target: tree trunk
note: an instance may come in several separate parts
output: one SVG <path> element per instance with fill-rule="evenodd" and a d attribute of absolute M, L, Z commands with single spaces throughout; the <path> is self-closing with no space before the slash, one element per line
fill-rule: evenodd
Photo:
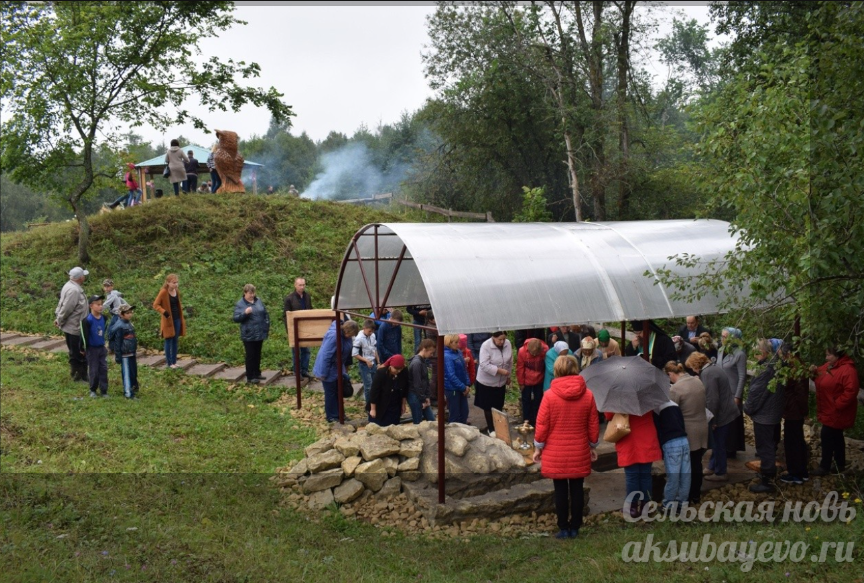
<path fill-rule="evenodd" d="M 626 108 L 627 100 L 629 61 L 629 50 L 630 20 L 636 0 L 625 0 L 623 5 L 620 38 L 618 43 L 617 66 L 618 79 L 617 92 L 617 109 L 619 129 L 619 150 L 620 160 L 618 176 L 619 183 L 618 220 L 625 220 L 629 212 L 629 202 L 631 191 L 631 186 L 629 176 L 629 131 Z"/>
<path fill-rule="evenodd" d="M 89 244 L 90 228 L 84 208 L 78 205 L 78 201 L 74 202 L 69 200 L 78 221 L 79 230 L 78 237 L 78 259 L 80 267 L 86 267 L 90 260 L 89 251 Z"/>
<path fill-rule="evenodd" d="M 606 219 L 605 189 L 606 177 L 606 170 L 605 141 L 603 137 L 603 88 L 604 80 L 602 11 L 604 7 L 604 2 L 600 0 L 594 0 L 593 5 L 594 18 L 591 42 L 591 51 L 588 57 L 589 63 L 589 72 L 592 106 L 594 111 L 595 137 L 592 144 L 594 157 L 591 184 L 592 195 L 594 202 L 595 219 L 601 221 Z"/>
<path fill-rule="evenodd" d="M 579 190 L 579 183 L 576 166 L 575 154 L 573 150 L 571 137 L 569 131 L 565 130 L 564 137 L 567 153 L 567 163 L 575 213 L 575 219 L 578 223 L 582 221 L 582 217 Z M 566 120 L 562 119 L 562 123 L 566 123 Z"/>

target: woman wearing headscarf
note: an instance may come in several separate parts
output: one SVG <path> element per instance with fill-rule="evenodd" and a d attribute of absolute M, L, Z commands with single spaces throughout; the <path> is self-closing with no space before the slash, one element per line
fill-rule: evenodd
<path fill-rule="evenodd" d="M 165 162 L 169 171 L 168 179 L 172 184 L 175 196 L 179 196 L 180 185 L 187 180 L 186 167 L 188 159 L 185 153 L 181 150 L 177 139 L 172 139 L 170 143 L 170 147 L 166 153 L 165 158 Z"/>
<path fill-rule="evenodd" d="M 706 479 L 710 481 L 728 481 L 726 450 L 725 446 L 728 433 L 732 423 L 740 414 L 735 404 L 728 378 L 724 372 L 704 355 L 695 351 L 687 360 L 685 365 L 697 374 L 705 387 L 706 395 L 706 407 L 713 415 L 710 424 L 713 448 Z"/>
<path fill-rule="evenodd" d="M 377 369 L 370 390 L 367 408 L 370 423 L 377 423 L 380 427 L 399 424 L 402 413 L 406 412 L 406 401 L 409 389 L 409 378 L 404 357 L 400 353 L 392 356 Z"/>
<path fill-rule="evenodd" d="M 599 442 L 599 428 L 597 407 L 592 393 L 587 387 L 582 377 L 578 375 L 579 370 L 575 357 L 567 354 L 556 359 L 554 367 L 555 378 L 540 405 L 536 425 L 534 463 L 541 463 L 541 476 L 553 480 L 555 505 L 559 532 L 555 537 L 560 539 L 577 537 L 582 524 L 584 503 L 584 478 L 591 473 L 591 463 L 597 459 L 596 448 Z"/>
<path fill-rule="evenodd" d="M 842 350 L 833 347 L 825 350 L 825 363 L 818 367 L 812 366 L 810 370 L 816 385 L 817 419 L 822 425 L 821 434 L 822 454 L 820 464 L 811 474 L 818 476 L 826 475 L 832 471 L 843 472 L 846 468 L 844 429 L 851 428 L 855 423 L 857 411 L 857 392 L 860 385 L 858 375 L 853 360 Z"/>
<path fill-rule="evenodd" d="M 580 348 L 575 355 L 581 372 L 593 364 L 603 360 L 602 352 L 596 349 L 596 343 L 592 338 L 589 337 L 582 339 Z"/>
<path fill-rule="evenodd" d="M 506 388 L 510 382 L 513 359 L 511 345 L 504 331 L 497 331 L 492 334 L 491 338 L 484 342 L 480 351 L 480 358 L 475 387 L 476 391 L 474 405 L 483 410 L 487 425 L 487 431 L 491 432 L 494 426 L 491 409 L 503 410 Z"/>
<path fill-rule="evenodd" d="M 558 357 L 561 356 L 570 354 L 570 350 L 568 344 L 563 341 L 558 341 L 546 352 L 545 363 L 545 372 L 543 384 L 544 392 L 548 391 L 554 376 L 554 364 Z"/>
<path fill-rule="evenodd" d="M 468 336 L 464 334 L 459 334 L 459 347 L 463 355 L 465 361 L 466 369 L 469 379 L 469 384 L 473 385 L 476 380 L 477 369 L 476 362 L 471 351 L 468 347 Z"/>
<path fill-rule="evenodd" d="M 744 387 L 747 376 L 747 357 L 742 340 L 743 336 L 741 330 L 733 327 L 724 327 L 721 333 L 721 345 L 717 353 L 716 363 L 727 374 L 735 403 L 741 413 L 743 411 L 743 395 Z M 729 435 L 726 442 L 727 458 L 735 458 L 738 451 L 746 451 L 744 416 L 738 415 L 730 428 Z"/>

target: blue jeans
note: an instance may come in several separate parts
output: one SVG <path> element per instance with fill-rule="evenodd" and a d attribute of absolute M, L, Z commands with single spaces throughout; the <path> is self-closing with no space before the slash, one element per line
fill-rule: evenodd
<path fill-rule="evenodd" d="M 624 468 L 625 474 L 626 493 L 628 497 L 634 492 L 638 493 L 630 501 L 634 502 L 642 501 L 646 503 L 652 499 L 652 492 L 651 463 L 637 463 Z M 642 493 L 641 499 L 639 493 Z"/>
<path fill-rule="evenodd" d="M 164 344 L 166 363 L 169 366 L 177 363 L 177 359 L 178 345 L 178 341 L 181 330 L 181 319 L 174 319 L 173 321 L 175 333 L 174 337 L 164 339 Z"/>
<path fill-rule="evenodd" d="M 127 207 L 132 205 L 133 201 L 137 204 L 140 203 L 142 192 L 139 188 L 135 190 L 130 190 L 128 193 L 126 204 Z"/>
<path fill-rule="evenodd" d="M 300 371 L 302 377 L 309 377 L 309 366 L 311 357 L 311 353 L 309 348 L 305 347 L 300 347 Z M 292 350 L 292 355 L 295 354 Z M 296 368 L 296 361 L 294 364 Z"/>
<path fill-rule="evenodd" d="M 371 367 L 362 362 L 358 362 L 358 369 L 362 380 L 364 392 L 365 403 L 368 405 L 369 401 L 369 393 L 371 386 L 373 377 L 377 369 L 377 364 L 373 364 Z"/>
<path fill-rule="evenodd" d="M 466 423 L 468 419 L 468 399 L 462 391 L 446 390 L 444 391 L 449 413 L 448 422 Z"/>
<path fill-rule="evenodd" d="M 339 421 L 338 395 L 338 388 L 337 379 L 332 381 L 322 381 L 324 391 L 325 403 L 325 415 L 328 422 Z"/>
<path fill-rule="evenodd" d="M 411 412 L 413 423 L 418 425 L 422 420 L 431 421 L 435 421 L 435 416 L 430 406 L 424 408 L 423 405 L 424 401 L 421 401 L 419 396 L 414 393 L 410 392 L 409 393 L 406 400 Z"/>
<path fill-rule="evenodd" d="M 714 470 L 715 474 L 721 476 L 727 474 L 727 453 L 725 445 L 732 423 L 722 426 L 711 430 L 713 443 L 712 454 L 709 464 L 709 469 Z"/>
<path fill-rule="evenodd" d="M 121 371 L 124 394 L 125 398 L 133 398 L 138 391 L 137 366 L 137 360 L 135 355 L 129 356 L 121 356 Z"/>
<path fill-rule="evenodd" d="M 682 503 L 688 501 L 691 481 L 691 471 L 689 443 L 686 437 L 680 437 L 668 441 L 662 446 L 666 475 L 666 484 L 664 489 L 663 502 L 664 506 L 676 503 Z"/>
<path fill-rule="evenodd" d="M 210 171 L 211 181 L 211 193 L 215 193 L 217 189 L 221 186 L 222 183 L 218 173 L 215 169 Z"/>

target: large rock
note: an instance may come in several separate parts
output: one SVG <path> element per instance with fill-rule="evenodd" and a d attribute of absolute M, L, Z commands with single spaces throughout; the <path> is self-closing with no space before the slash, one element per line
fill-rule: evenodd
<path fill-rule="evenodd" d="M 369 462 L 376 459 L 398 454 L 400 451 L 400 442 L 382 434 L 374 434 L 363 437 L 355 437 L 355 441 L 363 458 Z"/>
<path fill-rule="evenodd" d="M 298 477 L 304 475 L 308 472 L 308 468 L 306 459 L 305 458 L 301 460 L 287 472 L 290 476 Z"/>
<path fill-rule="evenodd" d="M 382 427 L 377 424 L 373 422 L 374 423 L 369 423 L 365 426 L 365 430 L 367 435 L 386 435 L 386 428 Z"/>
<path fill-rule="evenodd" d="M 337 437 L 330 437 L 324 438 L 306 447 L 305 452 L 306 456 L 309 457 L 325 452 L 332 449 Z"/>
<path fill-rule="evenodd" d="M 341 466 L 341 463 L 345 460 L 345 456 L 336 449 L 330 449 L 330 450 L 308 457 L 306 461 L 309 472 L 313 474 Z"/>
<path fill-rule="evenodd" d="M 393 477 L 385 482 L 381 489 L 377 492 L 376 497 L 378 498 L 385 499 L 397 496 L 401 493 L 401 486 L 402 482 L 399 477 Z"/>
<path fill-rule="evenodd" d="M 309 494 L 338 486 L 343 481 L 344 473 L 341 468 L 336 468 L 311 475 L 307 478 L 303 484 L 303 493 Z"/>
<path fill-rule="evenodd" d="M 333 493 L 330 489 L 326 489 L 313 493 L 308 499 L 308 507 L 313 510 L 322 510 L 334 502 L 334 497 Z"/>
<path fill-rule="evenodd" d="M 469 442 L 463 437 L 456 434 L 452 434 L 448 431 L 446 436 L 445 445 L 445 450 L 455 455 L 460 457 L 464 456 L 469 446 Z"/>
<path fill-rule="evenodd" d="M 446 426 L 445 432 L 448 440 L 451 438 L 451 435 L 457 435 L 463 438 L 467 441 L 472 441 L 481 435 L 480 430 L 476 427 L 458 423 L 454 423 Z"/>
<path fill-rule="evenodd" d="M 362 462 L 362 458 L 359 456 L 354 456 L 345 459 L 342 463 L 341 467 L 345 475 L 345 477 L 349 477 L 353 476 L 356 469 Z"/>
<path fill-rule="evenodd" d="M 493 469 L 493 465 L 489 458 L 483 453 L 478 451 L 472 447 L 463 458 L 462 462 L 466 469 L 473 473 L 480 474 L 487 474 Z"/>
<path fill-rule="evenodd" d="M 334 423 L 330 429 L 331 433 L 336 435 L 347 436 L 352 434 L 357 430 L 353 425 L 347 424 Z"/>
<path fill-rule="evenodd" d="M 347 437 L 340 437 L 335 441 L 334 446 L 346 459 L 359 454 L 359 448 L 353 440 Z"/>
<path fill-rule="evenodd" d="M 400 442 L 399 455 L 409 458 L 415 458 L 420 456 L 423 451 L 424 445 L 423 441 L 420 439 L 411 439 Z"/>
<path fill-rule="evenodd" d="M 397 472 L 400 473 L 408 471 L 415 471 L 419 469 L 420 463 L 420 457 L 412 457 L 414 458 L 409 458 L 404 461 L 397 466 Z"/>
<path fill-rule="evenodd" d="M 375 460 L 361 464 L 355 469 L 354 477 L 372 491 L 376 492 L 381 489 L 388 476 L 384 463 L 380 458 Z"/>
<path fill-rule="evenodd" d="M 524 468 L 526 464 L 523 456 L 504 443 L 499 441 L 500 445 L 490 446 L 484 454 L 489 460 L 493 467 L 493 471 L 502 472 L 508 471 L 512 468 Z"/>
<path fill-rule="evenodd" d="M 363 493 L 365 486 L 359 481 L 353 478 L 347 480 L 333 490 L 333 497 L 337 503 L 343 504 L 350 502 L 358 498 Z"/>
<path fill-rule="evenodd" d="M 386 428 L 387 435 L 396 440 L 416 439 L 420 437 L 420 433 L 416 425 L 399 425 L 392 425 Z"/>
<path fill-rule="evenodd" d="M 384 463 L 385 468 L 389 477 L 393 478 L 396 474 L 399 463 L 398 459 L 394 456 L 389 456 L 391 457 L 381 458 Z"/>

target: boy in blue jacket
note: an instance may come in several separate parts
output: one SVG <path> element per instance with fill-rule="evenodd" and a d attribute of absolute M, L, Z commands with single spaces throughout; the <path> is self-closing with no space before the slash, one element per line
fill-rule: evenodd
<path fill-rule="evenodd" d="M 91 399 L 97 397 L 97 387 L 101 392 L 101 397 L 107 397 L 108 383 L 106 337 L 106 321 L 102 314 L 103 310 L 103 295 L 93 295 L 88 298 L 90 312 L 86 318 L 81 321 L 81 337 L 88 366 L 90 394 Z"/>
<path fill-rule="evenodd" d="M 111 328 L 109 332 L 109 339 L 114 350 L 115 361 L 121 365 L 124 396 L 128 399 L 137 399 L 137 393 L 139 389 L 137 375 L 137 339 L 134 327 L 130 321 L 135 307 L 123 303 L 118 310 L 120 318 Z"/>

